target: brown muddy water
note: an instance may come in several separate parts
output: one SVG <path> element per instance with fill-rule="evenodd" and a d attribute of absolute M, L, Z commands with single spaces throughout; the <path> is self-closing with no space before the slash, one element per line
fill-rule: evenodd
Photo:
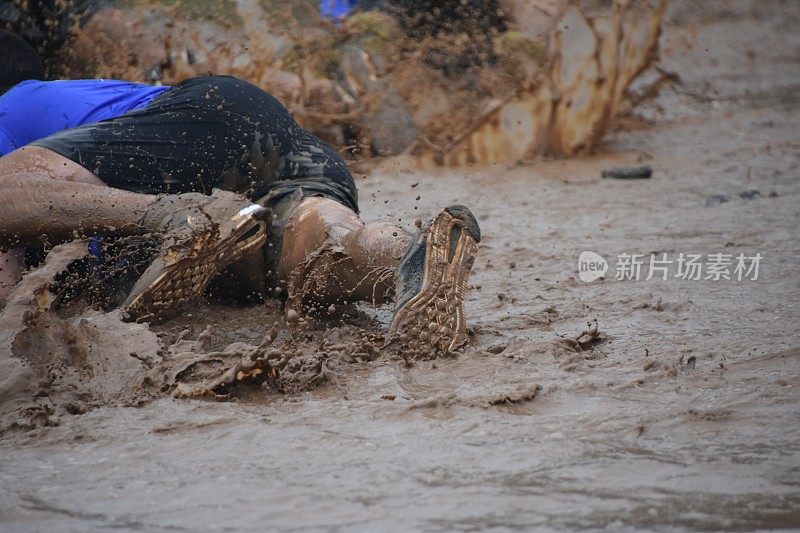
<path fill-rule="evenodd" d="M 610 137 L 596 157 L 419 173 L 408 160 L 391 159 L 358 181 L 365 218 L 410 222 L 430 215 L 445 203 L 465 203 L 479 214 L 484 234 L 467 306 L 476 343 L 457 357 L 412 364 L 384 357 L 367 363 L 336 361 L 322 385 L 302 392 L 255 391 L 229 402 L 160 398 L 138 407 L 105 406 L 77 416 L 62 415 L 59 426 L 6 434 L 0 441 L 0 531 L 188 530 L 410 530 L 609 529 L 747 530 L 800 527 L 800 297 L 800 184 L 800 61 L 797 9 L 741 11 L 742 1 L 717 10 L 689 1 L 674 5 L 662 39 L 663 69 L 679 72 L 682 80 L 639 110 L 642 119 Z M 762 254 L 758 281 L 697 280 L 667 279 L 616 280 L 612 274 L 588 284 L 577 278 L 577 258 L 588 249 L 615 263 L 618 254 Z M 242 309 L 219 306 L 198 310 L 163 330 L 168 339 L 188 324 L 192 340 L 209 324 L 215 344 L 258 343 L 279 313 L 274 307 Z M 654 167 L 652 180 L 600 180 L 602 168 L 641 163 Z M 364 307 L 341 335 L 379 331 L 389 311 Z M 576 336 L 596 320 L 603 339 L 580 350 L 561 336 Z"/>

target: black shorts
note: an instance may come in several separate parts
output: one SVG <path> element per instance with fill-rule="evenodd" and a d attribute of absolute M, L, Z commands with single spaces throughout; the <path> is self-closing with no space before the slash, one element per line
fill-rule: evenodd
<path fill-rule="evenodd" d="M 61 131 L 31 144 L 52 150 L 88 169 L 111 187 L 147 194 L 194 192 L 210 193 L 214 187 L 242 193 L 264 205 L 273 206 L 288 196 L 320 196 L 333 199 L 358 212 L 357 191 L 352 177 L 341 157 L 329 146 L 301 128 L 282 104 L 269 94 L 249 83 L 229 76 L 210 76 L 186 80 L 159 95 L 145 107 L 116 118 Z"/>

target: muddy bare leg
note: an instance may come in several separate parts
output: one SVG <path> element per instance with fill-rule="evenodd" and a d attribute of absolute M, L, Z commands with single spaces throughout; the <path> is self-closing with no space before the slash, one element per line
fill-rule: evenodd
<path fill-rule="evenodd" d="M 198 193 L 157 196 L 135 193 L 106 187 L 101 180 L 82 167 L 56 153 L 35 147 L 16 151 L 0 159 L 0 205 L 10 206 L 0 216 L 0 246 L 6 249 L 44 242 L 55 243 L 78 236 L 95 234 L 123 236 L 156 233 L 161 235 L 160 250 L 134 286 L 124 304 L 128 318 L 139 320 L 165 320 L 200 296 L 214 275 L 249 251 L 262 246 L 265 240 L 265 226 L 261 221 L 267 212 L 238 194 L 215 189 L 209 196 Z M 19 273 L 8 268 L 9 278 Z M 8 295 L 0 293 L 0 300 Z"/>
<path fill-rule="evenodd" d="M 138 234 L 144 232 L 142 221 L 155 197 L 87 183 L 54 180 L 38 174 L 13 174 L 0 176 L 0 205 L 4 205 L 0 225 L 0 246 L 8 248 L 30 245 L 41 242 L 43 238 L 53 242 L 69 238 L 78 233 Z"/>
<path fill-rule="evenodd" d="M 75 233 L 100 232 L 112 234 L 135 234 L 143 232 L 142 223 L 149 226 L 143 231 L 156 231 L 159 220 L 142 220 L 155 200 L 155 196 L 135 193 L 109 188 L 101 179 L 85 168 L 71 160 L 50 150 L 29 145 L 0 158 L 0 205 L 4 206 L 0 218 L 0 247 L 24 246 L 41 242 L 43 238 L 54 241 L 72 237 Z"/>
<path fill-rule="evenodd" d="M 457 350 L 468 341 L 464 303 L 468 280 L 481 238 L 478 222 L 468 208 L 457 204 L 446 207 L 421 228 L 413 237 L 400 228 L 389 224 L 364 224 L 355 213 L 335 202 L 320 198 L 307 198 L 294 210 L 285 228 L 282 252 L 279 263 L 279 277 L 288 284 L 287 310 L 298 312 L 323 312 L 335 301 L 377 301 L 394 297 L 395 303 L 394 315 L 389 330 L 390 345 L 396 345 L 405 352 L 432 356 Z"/>
<path fill-rule="evenodd" d="M 54 242 L 86 231 L 115 229 L 110 233 L 123 233 L 137 215 L 141 218 L 141 206 L 153 200 L 150 196 L 113 193 L 98 177 L 74 162 L 54 152 L 38 147 L 24 147 L 0 158 L 0 204 L 3 208 L 0 213 L 0 301 L 5 299 L 22 274 L 24 252 L 18 247 L 44 242 Z"/>
<path fill-rule="evenodd" d="M 46 242 L 54 244 L 80 234 L 104 233 L 111 234 L 134 234 L 143 232 L 142 219 L 155 197 L 116 190 L 105 186 L 78 182 L 60 181 L 37 175 L 21 174 L 0 177 L 0 205 L 4 205 L 0 223 L 0 300 L 4 300 L 21 275 L 24 255 L 20 247 Z"/>
<path fill-rule="evenodd" d="M 283 239 L 283 245 L 278 267 L 279 279 L 291 287 L 299 288 L 297 278 L 317 277 L 318 279 L 301 279 L 304 292 L 315 291 L 313 300 L 319 303 L 332 303 L 336 301 L 381 301 L 387 296 L 393 296 L 395 283 L 394 274 L 400 259 L 408 247 L 411 236 L 402 228 L 386 223 L 365 224 L 356 213 L 339 203 L 325 198 L 311 197 L 303 200 L 293 212 L 287 224 Z"/>

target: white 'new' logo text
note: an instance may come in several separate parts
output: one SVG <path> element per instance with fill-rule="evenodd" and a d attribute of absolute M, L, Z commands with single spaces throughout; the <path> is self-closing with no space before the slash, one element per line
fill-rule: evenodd
<path fill-rule="evenodd" d="M 591 251 L 585 251 L 580 254 L 578 262 L 578 273 L 581 280 L 588 283 L 604 276 L 608 269 L 608 263 L 603 257 L 596 253 Z"/>

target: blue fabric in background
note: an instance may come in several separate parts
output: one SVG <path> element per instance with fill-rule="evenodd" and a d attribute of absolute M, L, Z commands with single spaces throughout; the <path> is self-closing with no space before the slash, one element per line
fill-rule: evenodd
<path fill-rule="evenodd" d="M 170 87 L 164 86 L 153 86 L 116 80 L 70 80 L 46 81 L 28 80 L 18 84 L 0 97 L 0 156 L 62 130 L 118 117 L 126 113 L 146 106 L 154 98 Z"/>
<path fill-rule="evenodd" d="M 320 0 L 319 6 L 322 16 L 333 20 L 337 20 L 348 15 L 358 4 L 358 0 Z"/>

